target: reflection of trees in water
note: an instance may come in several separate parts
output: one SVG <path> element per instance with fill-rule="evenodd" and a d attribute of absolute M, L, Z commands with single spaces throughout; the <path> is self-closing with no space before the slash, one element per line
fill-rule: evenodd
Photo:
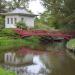
<path fill-rule="evenodd" d="M 52 71 L 50 73 L 54 72 L 54 73 L 58 71 L 62 68 L 62 64 L 64 60 L 64 56 L 60 56 L 56 55 L 58 56 L 54 55 L 44 55 L 46 54 L 40 56 L 40 57 L 43 62 L 49 70 L 50 71 Z M 52 75 L 53 75 L 53 74 L 52 73 Z M 55 75 L 56 75 L 56 74 L 55 73 Z"/>
<path fill-rule="evenodd" d="M 48 71 L 49 68 L 49 72 L 51 72 L 53 68 L 53 65 L 51 63 L 51 59 L 48 57 L 50 56 L 46 54 L 42 54 L 41 56 L 40 54 L 40 58 L 45 65 Z"/>
<path fill-rule="evenodd" d="M 42 37 L 40 38 L 39 49 L 42 50 L 50 50 L 48 51 L 53 50 L 60 50 L 64 49 L 64 45 L 65 41 L 64 42 L 63 38 L 58 38 L 46 37 Z"/>

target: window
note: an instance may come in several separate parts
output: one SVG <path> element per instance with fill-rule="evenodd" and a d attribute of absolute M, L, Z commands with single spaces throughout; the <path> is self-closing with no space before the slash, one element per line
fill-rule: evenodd
<path fill-rule="evenodd" d="M 17 20 L 15 17 L 14 19 L 15 25 L 17 21 Z"/>
<path fill-rule="evenodd" d="M 12 59 L 12 56 L 10 54 L 10 58 L 9 60 L 11 63 Z"/>
<path fill-rule="evenodd" d="M 7 18 L 7 24 L 9 24 L 9 18 Z"/>
<path fill-rule="evenodd" d="M 9 56 L 7 54 L 7 62 L 9 60 Z"/>
<path fill-rule="evenodd" d="M 22 23 L 24 20 L 24 18 L 21 18 Z"/>
<path fill-rule="evenodd" d="M 11 24 L 13 24 L 13 18 L 11 18 Z"/>

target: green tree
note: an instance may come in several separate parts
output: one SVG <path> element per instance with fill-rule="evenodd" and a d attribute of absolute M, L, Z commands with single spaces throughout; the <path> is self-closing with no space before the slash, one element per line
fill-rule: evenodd
<path fill-rule="evenodd" d="M 64 14 L 65 12 L 66 16 L 70 16 L 71 14 L 75 13 L 75 0 L 64 0 Z"/>
<path fill-rule="evenodd" d="M 50 21 L 51 21 L 53 26 L 58 29 L 64 29 L 68 31 L 69 29 L 70 31 L 75 29 L 75 4 L 74 0 L 41 0 L 43 5 L 47 10 L 47 14 L 49 12 L 51 13 L 47 16 L 53 17 L 53 19 L 52 20 L 48 19 Z M 48 21 L 48 23 L 49 23 L 49 22 Z"/>
<path fill-rule="evenodd" d="M 12 0 L 8 1 L 8 4 L 7 4 L 9 8 L 9 9 L 20 8 L 21 7 L 26 8 L 27 5 L 28 7 L 28 2 L 31 0 Z"/>
<path fill-rule="evenodd" d="M 44 7 L 49 11 L 50 11 L 51 14 L 55 15 L 61 12 L 64 1 L 62 0 L 41 0 Z"/>
<path fill-rule="evenodd" d="M 2 17 L 0 17 L 0 29 L 4 28 L 4 18 Z"/>
<path fill-rule="evenodd" d="M 40 29 L 45 30 L 49 30 L 51 26 L 50 22 L 47 17 L 49 16 L 45 15 L 45 13 L 44 13 L 40 15 L 42 16 L 40 18 L 36 18 L 35 23 L 35 29 Z"/>
<path fill-rule="evenodd" d="M 6 2 L 5 0 L 0 0 L 0 13 L 1 13 L 5 12 Z"/>
<path fill-rule="evenodd" d="M 60 22 L 63 20 L 64 16 L 64 12 L 63 14 L 62 10 L 63 12 L 64 0 L 41 0 L 43 5 L 47 10 L 45 13 L 46 14 L 42 14 L 46 16 L 45 19 L 46 17 L 46 21 L 47 25 L 49 25 L 57 29 L 61 27 L 59 26 Z"/>

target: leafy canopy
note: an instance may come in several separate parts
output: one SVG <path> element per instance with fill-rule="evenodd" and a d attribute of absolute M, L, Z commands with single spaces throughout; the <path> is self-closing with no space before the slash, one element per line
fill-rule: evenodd
<path fill-rule="evenodd" d="M 65 30 L 67 29 L 67 32 L 69 30 L 71 31 L 71 30 L 74 30 L 75 29 L 75 0 L 41 0 L 42 3 L 43 5 L 46 9 L 48 11 L 46 12 L 47 14 L 46 14 L 46 17 L 53 17 L 52 21 L 51 19 L 47 19 L 47 23 L 49 23 L 50 20 L 53 26 L 58 29 L 65 29 Z M 48 14 L 49 13 L 49 14 Z M 48 24 L 49 25 L 49 24 Z"/>

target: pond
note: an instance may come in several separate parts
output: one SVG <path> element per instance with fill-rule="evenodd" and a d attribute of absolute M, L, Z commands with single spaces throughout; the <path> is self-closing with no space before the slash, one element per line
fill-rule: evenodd
<path fill-rule="evenodd" d="M 9 69 L 16 72 L 17 75 L 75 75 L 75 60 L 74 60 L 68 56 L 66 52 L 64 51 L 62 52 L 60 51 L 56 53 L 56 51 L 52 51 L 51 53 L 46 52 L 39 54 L 41 53 L 33 54 L 32 53 L 32 58 L 33 64 L 27 65 L 23 66 L 25 65 L 19 67 L 6 65 L 5 66 L 6 69 Z M 31 58 L 31 54 L 27 54 L 25 55 L 29 55 L 27 59 Z M 36 52 L 38 52 L 37 50 Z"/>

